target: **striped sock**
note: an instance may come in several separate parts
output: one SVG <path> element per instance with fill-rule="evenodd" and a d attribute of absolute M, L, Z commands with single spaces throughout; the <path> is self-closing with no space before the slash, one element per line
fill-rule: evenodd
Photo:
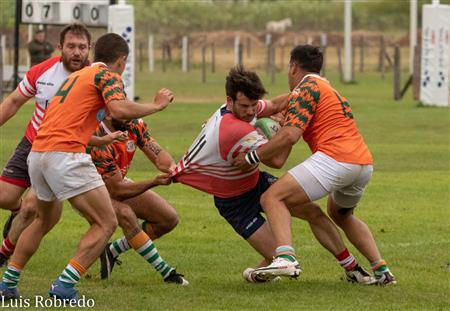
<path fill-rule="evenodd" d="M 82 275 L 86 272 L 86 269 L 73 259 L 71 259 L 68 264 L 59 277 L 59 279 L 63 285 L 63 286 L 67 288 L 71 288 L 75 286 L 80 279 Z"/>
<path fill-rule="evenodd" d="M 280 258 L 284 258 L 292 262 L 296 261 L 296 256 L 295 251 L 293 247 L 289 245 L 284 245 L 276 248 L 275 253 L 275 257 Z"/>
<path fill-rule="evenodd" d="M 3 283 L 9 288 L 16 288 L 17 286 L 18 281 L 19 283 L 20 274 L 23 268 L 22 266 L 12 261 L 8 264 L 7 269 L 4 273 L 3 278 Z"/>
<path fill-rule="evenodd" d="M 15 245 L 10 241 L 9 237 L 6 237 L 3 241 L 0 249 L 0 253 L 4 255 L 5 257 L 9 258 L 13 253 L 15 249 Z"/>
<path fill-rule="evenodd" d="M 356 259 L 350 253 L 346 247 L 345 250 L 339 254 L 335 256 L 338 261 L 339 264 L 347 271 L 354 269 L 357 265 Z"/>
<path fill-rule="evenodd" d="M 149 222 L 145 221 L 144 221 L 141 226 L 142 230 L 147 233 L 147 234 L 152 241 L 156 240 L 158 237 L 154 231 L 153 227 L 152 226 Z"/>
<path fill-rule="evenodd" d="M 390 271 L 385 260 L 381 259 L 377 261 L 371 263 L 371 268 L 374 272 L 375 275 L 380 275 L 384 273 L 385 272 Z"/>
<path fill-rule="evenodd" d="M 110 248 L 109 248 L 114 257 L 118 257 L 120 254 L 125 252 L 130 249 L 131 249 L 131 247 L 128 242 L 125 236 L 124 236 L 111 243 Z"/>
<path fill-rule="evenodd" d="M 153 266 L 158 273 L 165 279 L 169 275 L 173 268 L 165 262 L 159 254 L 157 249 L 155 245 L 154 245 L 152 241 L 145 232 L 141 230 L 139 233 L 129 240 L 129 243 L 133 248 L 137 252 L 148 262 Z"/>

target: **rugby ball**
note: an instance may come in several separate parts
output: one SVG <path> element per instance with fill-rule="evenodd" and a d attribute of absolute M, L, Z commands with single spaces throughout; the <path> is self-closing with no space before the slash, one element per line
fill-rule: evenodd
<path fill-rule="evenodd" d="M 256 122 L 254 126 L 259 133 L 263 134 L 266 138 L 270 140 L 281 128 L 280 124 L 274 120 L 270 118 L 261 118 L 256 121 Z"/>

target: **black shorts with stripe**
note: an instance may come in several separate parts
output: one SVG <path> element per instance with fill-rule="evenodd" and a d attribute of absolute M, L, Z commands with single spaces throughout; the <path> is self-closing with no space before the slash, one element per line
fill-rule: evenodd
<path fill-rule="evenodd" d="M 220 214 L 228 221 L 235 231 L 245 239 L 247 239 L 258 229 L 264 224 L 265 219 L 262 215 L 263 210 L 260 204 L 260 199 L 262 195 L 277 179 L 277 178 L 270 174 L 265 172 L 260 172 L 258 183 L 256 185 L 252 190 L 237 196 L 229 198 L 220 198 L 215 196 L 214 199 L 215 205 L 219 211 Z"/>
<path fill-rule="evenodd" d="M 14 153 L 7 163 L 1 175 L 0 180 L 23 188 L 27 188 L 31 185 L 29 176 L 28 171 L 27 158 L 31 150 L 32 145 L 25 136 L 23 137 L 17 146 Z"/>

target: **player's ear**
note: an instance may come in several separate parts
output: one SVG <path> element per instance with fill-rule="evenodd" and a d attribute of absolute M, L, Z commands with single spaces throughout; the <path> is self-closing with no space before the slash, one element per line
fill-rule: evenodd
<path fill-rule="evenodd" d="M 58 50 L 62 51 L 62 46 L 59 42 L 57 46 Z"/>
<path fill-rule="evenodd" d="M 226 97 L 226 102 L 228 106 L 231 106 L 233 103 L 233 101 L 231 97 L 229 96 Z"/>

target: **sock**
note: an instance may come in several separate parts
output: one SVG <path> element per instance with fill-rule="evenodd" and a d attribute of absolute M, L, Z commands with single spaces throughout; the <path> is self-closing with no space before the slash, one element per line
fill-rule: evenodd
<path fill-rule="evenodd" d="M 7 287 L 12 289 L 17 287 L 17 283 L 19 282 L 20 274 L 23 268 L 22 266 L 12 261 L 8 264 L 7 269 L 4 273 L 3 278 L 3 282 Z"/>
<path fill-rule="evenodd" d="M 131 249 L 131 247 L 128 242 L 125 236 L 124 236 L 111 243 L 110 248 L 109 248 L 114 257 L 116 257 L 130 249 Z"/>
<path fill-rule="evenodd" d="M 69 288 L 73 287 L 77 284 L 81 277 L 86 271 L 86 269 L 73 259 L 71 259 L 69 263 L 59 277 L 59 279 L 63 285 L 64 287 Z"/>
<path fill-rule="evenodd" d="M 164 261 L 159 254 L 158 251 L 152 241 L 145 232 L 141 230 L 139 233 L 129 240 L 129 243 L 133 248 L 137 252 L 148 262 L 153 266 L 158 273 L 165 279 L 169 275 L 173 268 Z"/>
<path fill-rule="evenodd" d="M 145 231 L 149 237 L 152 241 L 156 240 L 158 237 L 155 233 L 153 228 L 151 224 L 149 222 L 145 221 L 144 221 L 141 226 L 143 231 Z"/>
<path fill-rule="evenodd" d="M 296 256 L 295 251 L 293 247 L 289 245 L 284 245 L 276 248 L 275 253 L 275 257 L 280 258 L 284 258 L 292 262 L 296 261 Z"/>
<path fill-rule="evenodd" d="M 338 261 L 338 262 L 344 269 L 348 271 L 354 269 L 357 265 L 356 259 L 350 254 L 347 248 L 345 248 L 345 250 L 339 254 L 335 256 Z"/>
<path fill-rule="evenodd" d="M 9 258 L 13 253 L 15 249 L 15 245 L 10 241 L 9 237 L 6 237 L 3 241 L 2 245 L 0 249 L 0 253 L 4 255 L 5 257 Z"/>
<path fill-rule="evenodd" d="M 377 261 L 371 263 L 371 268 L 374 272 L 375 275 L 380 275 L 384 273 L 385 272 L 389 271 L 389 269 L 385 260 L 381 259 Z"/>

